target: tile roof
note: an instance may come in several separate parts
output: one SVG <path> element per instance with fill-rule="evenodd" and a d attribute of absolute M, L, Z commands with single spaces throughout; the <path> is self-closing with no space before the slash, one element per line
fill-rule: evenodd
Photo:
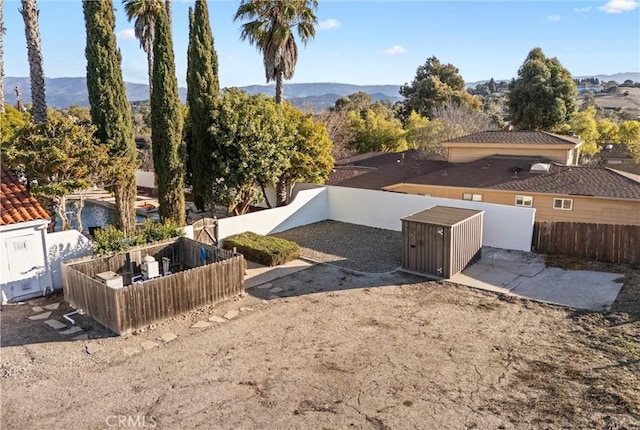
<path fill-rule="evenodd" d="M 582 141 L 577 137 L 568 136 L 540 131 L 509 131 L 496 130 L 492 131 L 484 131 L 456 138 L 449 140 L 443 143 L 446 147 L 446 143 L 459 143 L 498 144 L 569 144 L 578 145 Z"/>
<path fill-rule="evenodd" d="M 368 169 L 364 173 L 339 180 L 333 171 L 327 185 L 337 185 L 346 187 L 379 190 L 384 187 L 402 182 L 423 174 L 445 168 L 450 164 L 446 161 L 432 160 L 412 160 L 406 159 L 403 161 L 395 162 L 373 169 Z M 338 172 L 339 168 L 334 170 Z"/>
<path fill-rule="evenodd" d="M 565 166 L 542 159 L 530 157 L 491 156 L 474 162 L 449 164 L 447 168 L 403 181 L 404 183 L 462 187 L 484 189 L 493 189 L 554 194 L 579 195 L 640 200 L 640 176 L 601 166 Z M 530 172 L 531 165 L 537 162 L 549 163 L 549 172 L 539 173 Z"/>
<path fill-rule="evenodd" d="M 2 167 L 0 179 L 0 196 L 1 210 L 0 225 L 7 225 L 36 220 L 45 220 L 50 219 L 49 215 L 36 200 L 29 193 L 24 185 L 20 183 L 16 175 L 10 170 Z"/>

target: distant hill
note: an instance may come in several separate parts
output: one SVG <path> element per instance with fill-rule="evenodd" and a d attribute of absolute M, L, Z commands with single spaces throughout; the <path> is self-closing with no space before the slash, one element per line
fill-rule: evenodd
<path fill-rule="evenodd" d="M 605 82 L 614 81 L 620 84 L 627 80 L 631 80 L 635 82 L 640 82 L 640 72 L 628 72 L 624 73 L 618 73 L 610 75 L 603 75 L 605 74 L 596 75 L 574 76 L 574 79 L 597 78 L 601 82 Z M 465 84 L 467 88 L 475 88 L 479 84 L 483 84 L 489 81 L 489 79 L 480 81 L 468 82 Z M 497 82 L 510 81 L 511 79 L 493 79 Z"/>
<path fill-rule="evenodd" d="M 401 99 L 399 92 L 400 85 L 376 85 L 364 86 L 334 83 L 306 83 L 302 84 L 285 84 L 285 98 L 296 106 L 318 111 L 333 105 L 338 98 L 360 91 L 370 94 L 375 101 L 382 100 L 396 101 Z M 73 105 L 88 106 L 88 96 L 85 77 L 74 77 L 72 78 L 49 78 L 45 80 L 47 103 L 51 106 L 59 108 L 65 108 Z M 22 103 L 28 103 L 31 99 L 29 78 L 23 77 L 5 77 L 5 101 L 13 105 L 16 101 L 15 88 L 20 87 Z M 148 86 L 144 84 L 125 83 L 128 98 L 131 102 L 148 100 Z M 275 95 L 275 85 L 252 85 L 240 88 L 251 94 L 263 93 L 271 96 Z M 179 88 L 179 94 L 183 103 L 186 99 L 186 88 Z"/>
<path fill-rule="evenodd" d="M 394 102 L 402 99 L 399 93 L 400 85 L 357 85 L 338 83 L 307 83 L 285 84 L 285 99 L 303 110 L 319 111 L 334 105 L 336 100 L 341 97 L 358 92 L 364 92 L 370 95 L 375 102 L 384 100 Z M 73 105 L 88 106 L 88 98 L 85 77 L 71 77 L 69 78 L 47 78 L 45 83 L 48 104 L 53 107 L 64 108 Z M 19 86 L 23 103 L 30 102 L 30 86 L 29 79 L 24 77 L 5 77 L 5 102 L 15 104 L 16 98 L 14 89 Z M 130 102 L 148 100 L 148 88 L 147 84 L 126 83 L 127 95 Z M 620 73 L 612 75 L 579 76 L 575 78 L 595 77 L 604 82 L 613 81 L 621 83 L 629 79 L 640 83 L 640 73 L 632 73 Z M 240 88 L 251 94 L 264 93 L 272 97 L 275 93 L 275 85 L 251 85 Z M 179 94 L 182 101 L 186 101 L 186 88 L 179 88 Z M 472 88 L 479 84 L 487 81 L 468 82 L 466 86 Z"/>

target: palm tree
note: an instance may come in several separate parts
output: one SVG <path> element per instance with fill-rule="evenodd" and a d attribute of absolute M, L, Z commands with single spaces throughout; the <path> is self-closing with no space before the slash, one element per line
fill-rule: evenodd
<path fill-rule="evenodd" d="M 154 57 L 153 52 L 154 30 L 158 8 L 163 6 L 159 0 L 122 0 L 127 17 L 129 22 L 135 19 L 134 30 L 135 37 L 139 40 L 141 48 L 147 55 L 149 87 L 149 92 L 151 95 L 152 87 L 152 78 Z M 170 1 L 166 7 L 170 8 Z"/>
<path fill-rule="evenodd" d="M 314 13 L 318 5 L 318 0 L 242 0 L 240 5 L 234 17 L 234 21 L 249 20 L 242 25 L 241 40 L 247 40 L 263 54 L 266 78 L 267 82 L 276 81 L 276 102 L 281 105 L 283 101 L 283 79 L 292 79 L 298 56 L 298 52 L 292 29 L 297 26 L 297 33 L 304 45 L 315 36 L 315 27 L 317 19 Z"/>
<path fill-rule="evenodd" d="M 38 17 L 39 13 L 36 0 L 21 0 L 22 6 L 20 10 L 25 24 L 25 30 L 30 70 L 31 96 L 33 105 L 33 118 L 35 123 L 42 123 L 46 121 L 46 110 L 45 87 L 40 35 L 38 23 Z"/>

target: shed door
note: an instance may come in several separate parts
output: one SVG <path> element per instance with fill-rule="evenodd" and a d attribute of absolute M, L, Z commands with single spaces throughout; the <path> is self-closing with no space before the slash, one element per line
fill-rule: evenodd
<path fill-rule="evenodd" d="M 434 244 L 434 256 L 435 270 L 435 274 L 439 276 L 448 277 L 448 274 L 445 268 L 445 261 L 444 257 L 445 251 L 445 228 L 441 226 L 435 226 L 433 231 L 434 233 L 431 239 Z"/>
<path fill-rule="evenodd" d="M 10 238 L 5 240 L 7 263 L 9 271 L 8 278 L 11 282 L 12 286 L 11 296 L 16 297 L 40 291 L 40 278 L 44 272 L 44 264 L 42 256 L 35 245 L 34 235 L 27 235 Z"/>

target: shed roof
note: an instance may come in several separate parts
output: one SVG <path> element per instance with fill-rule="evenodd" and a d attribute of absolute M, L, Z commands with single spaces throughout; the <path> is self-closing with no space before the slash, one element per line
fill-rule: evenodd
<path fill-rule="evenodd" d="M 0 179 L 0 199 L 1 209 L 0 226 L 8 225 L 37 220 L 46 220 L 50 219 L 49 215 L 36 200 L 29 193 L 25 186 L 21 183 L 17 177 L 10 169 L 2 168 Z"/>
<path fill-rule="evenodd" d="M 459 208 L 444 206 L 435 206 L 430 208 L 402 218 L 403 221 L 408 221 L 420 223 L 444 226 L 453 226 L 479 214 L 485 213 L 484 211 L 478 210 Z"/>

